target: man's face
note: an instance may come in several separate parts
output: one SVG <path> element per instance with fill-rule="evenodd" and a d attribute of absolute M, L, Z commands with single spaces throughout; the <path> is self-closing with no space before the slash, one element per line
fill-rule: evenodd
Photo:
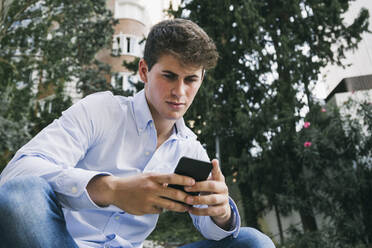
<path fill-rule="evenodd" d="M 203 71 L 203 67 L 188 66 L 182 65 L 176 57 L 167 53 L 159 58 L 156 64 L 155 63 L 149 72 L 145 61 L 141 60 L 139 64 L 140 77 L 145 83 L 145 90 L 146 98 L 150 108 L 154 121 L 163 121 L 176 120 L 182 117 L 192 103 L 195 96 L 202 83 Z"/>

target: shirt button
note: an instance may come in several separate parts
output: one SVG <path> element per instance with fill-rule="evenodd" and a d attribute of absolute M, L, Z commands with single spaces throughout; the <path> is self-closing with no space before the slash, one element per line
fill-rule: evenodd
<path fill-rule="evenodd" d="M 115 220 L 119 220 L 120 217 L 119 216 L 115 216 Z"/>
<path fill-rule="evenodd" d="M 139 131 L 142 132 L 142 128 L 139 128 Z"/>
<path fill-rule="evenodd" d="M 149 152 L 145 152 L 145 154 L 147 157 L 150 153 Z"/>
<path fill-rule="evenodd" d="M 73 194 L 77 193 L 78 190 L 77 187 L 73 186 L 71 189 L 71 191 Z"/>

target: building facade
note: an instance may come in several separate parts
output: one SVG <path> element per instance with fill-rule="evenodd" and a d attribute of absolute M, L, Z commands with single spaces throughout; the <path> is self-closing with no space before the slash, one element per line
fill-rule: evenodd
<path fill-rule="evenodd" d="M 368 91 L 372 87 L 365 85 L 366 81 L 372 73 L 372 33 L 364 33 L 357 49 L 346 53 L 343 63 L 347 67 L 343 67 L 335 65 L 329 65 L 322 70 L 321 77 L 319 84 L 319 88 L 316 93 L 319 98 L 329 100 L 333 97 L 338 98 L 338 94 L 345 93 L 350 96 L 354 95 L 353 92 L 362 91 Z M 370 14 L 369 21 L 370 25 L 369 29 L 371 29 L 372 21 L 372 1 L 368 0 L 356 0 L 358 1 L 352 2 L 350 8 L 344 17 L 345 23 L 351 23 L 354 18 L 358 15 L 361 8 L 365 8 L 369 10 Z M 348 88 L 344 88 L 341 93 L 341 88 L 345 86 L 345 81 L 348 81 Z M 363 80 L 358 83 L 356 82 L 359 80 Z M 351 85 L 355 83 L 355 87 Z M 363 88 L 360 84 L 364 84 Z"/>
<path fill-rule="evenodd" d="M 120 87 L 124 90 L 133 89 L 129 81 L 134 82 L 138 81 L 138 76 L 135 75 L 125 67 L 123 65 L 123 61 L 130 62 L 142 57 L 144 51 L 145 39 L 152 25 L 166 18 L 165 10 L 169 8 L 171 1 L 174 7 L 178 5 L 177 1 L 163 0 L 109 0 L 106 7 L 112 11 L 114 18 L 118 20 L 118 24 L 114 28 L 114 34 L 111 49 L 104 49 L 97 54 L 97 59 L 110 65 L 113 73 L 109 79 L 109 82 L 115 87 Z"/>
<path fill-rule="evenodd" d="M 98 52 L 96 56 L 98 60 L 111 66 L 112 74 L 107 76 L 107 81 L 115 88 L 121 88 L 124 90 L 135 90 L 130 82 L 138 82 L 139 78 L 137 74 L 136 76 L 123 65 L 123 61 L 132 62 L 137 58 L 142 58 L 145 44 L 145 39 L 151 27 L 158 22 L 168 18 L 165 11 L 170 7 L 170 3 L 175 8 L 180 5 L 180 0 L 108 0 L 106 3 L 107 8 L 112 12 L 113 16 L 118 22 L 114 27 L 114 34 L 112 38 L 112 44 L 111 48 L 105 48 Z M 81 99 L 82 95 L 76 92 L 76 82 L 71 81 L 66 87 L 66 92 L 72 99 L 75 102 Z"/>

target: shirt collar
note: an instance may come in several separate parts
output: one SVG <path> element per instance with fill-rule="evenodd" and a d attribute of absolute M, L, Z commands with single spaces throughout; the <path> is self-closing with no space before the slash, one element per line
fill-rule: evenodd
<path fill-rule="evenodd" d="M 196 135 L 189 130 L 185 124 L 184 120 L 185 119 L 181 118 L 177 120 L 175 124 L 175 128 L 174 129 L 178 137 L 181 138 L 186 139 L 196 137 Z"/>
<path fill-rule="evenodd" d="M 145 96 L 145 92 L 146 91 L 142 90 L 141 91 L 134 95 L 133 106 L 135 119 L 138 133 L 140 134 L 141 132 L 145 130 L 147 125 L 151 122 L 153 122 L 152 116 Z M 189 130 L 185 124 L 184 120 L 185 119 L 181 118 L 175 122 L 175 127 L 173 128 L 173 132 L 170 138 L 181 138 L 186 139 L 196 137 L 196 135 Z"/>
<path fill-rule="evenodd" d="M 143 89 L 141 91 L 134 95 L 133 106 L 134 111 L 134 115 L 136 123 L 138 133 L 141 133 L 146 127 L 149 122 L 153 122 L 152 116 L 148 105 L 145 97 L 145 93 Z"/>

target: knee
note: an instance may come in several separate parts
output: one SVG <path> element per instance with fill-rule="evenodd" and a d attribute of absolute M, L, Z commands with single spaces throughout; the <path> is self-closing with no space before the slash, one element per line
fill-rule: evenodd
<path fill-rule="evenodd" d="M 1 197 L 0 206 L 0 212 L 7 213 L 9 214 L 13 211 L 17 211 L 18 213 L 24 208 L 30 208 L 36 205 L 36 207 L 40 207 L 43 201 L 43 197 L 45 194 L 45 192 L 50 190 L 49 184 L 43 179 L 39 177 L 33 176 L 20 176 L 8 181 L 0 187 L 0 199 Z M 36 202 L 38 204 L 32 204 Z"/>
<path fill-rule="evenodd" d="M 240 230 L 237 240 L 238 244 L 242 247 L 257 248 L 275 248 L 275 246 L 271 239 L 266 235 L 259 231 L 253 228 L 246 227 L 242 227 Z"/>

